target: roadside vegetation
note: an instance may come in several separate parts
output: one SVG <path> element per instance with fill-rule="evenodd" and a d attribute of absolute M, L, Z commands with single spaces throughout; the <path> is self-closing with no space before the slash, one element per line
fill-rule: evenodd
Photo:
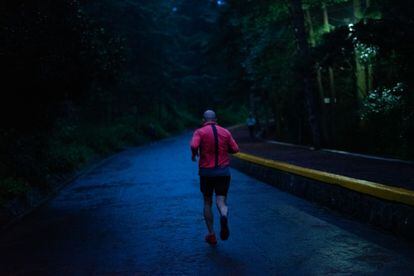
<path fill-rule="evenodd" d="M 202 5 L 186 1 L 94 1 L 69 0 L 47 1 L 23 1 L 7 0 L 0 11 L 0 32 L 5 41 L 1 43 L 0 48 L 3 93 L 0 102 L 0 205 L 16 198 L 24 200 L 28 192 L 34 187 L 47 193 L 57 184 L 89 162 L 117 151 L 127 146 L 132 146 L 167 137 L 199 125 L 201 111 L 208 106 L 213 107 L 226 106 L 221 113 L 222 123 L 232 123 L 236 118 L 226 100 L 220 99 L 209 100 L 208 91 L 212 89 L 217 76 L 210 73 L 217 71 L 216 65 L 206 65 L 204 61 L 209 41 L 216 24 L 217 10 L 208 2 Z"/>
<path fill-rule="evenodd" d="M 269 138 L 301 144 L 305 144 L 410 159 L 414 158 L 414 108 L 413 79 L 414 67 L 413 50 L 414 44 L 413 5 L 406 1 L 374 0 L 292 0 L 270 1 L 229 0 L 221 16 L 223 38 L 219 44 L 231 52 L 234 70 L 240 70 L 239 83 L 244 83 L 249 96 L 249 106 L 263 124 Z"/>
<path fill-rule="evenodd" d="M 46 190 L 95 158 L 107 155 L 130 145 L 137 145 L 171 135 L 200 124 L 200 115 L 207 108 L 214 108 L 218 113 L 221 124 L 228 125 L 245 121 L 248 113 L 252 111 L 259 121 L 263 137 L 290 142 L 410 159 L 414 157 L 414 111 L 413 6 L 409 1 L 371 0 L 292 0 L 270 1 L 230 0 L 226 1 L 160 0 L 95 0 L 91 1 L 77 0 L 5 0 L 0 10 L 0 35 L 4 39 L 0 46 L 2 93 L 0 103 L 0 204 L 24 196 L 34 187 Z"/>

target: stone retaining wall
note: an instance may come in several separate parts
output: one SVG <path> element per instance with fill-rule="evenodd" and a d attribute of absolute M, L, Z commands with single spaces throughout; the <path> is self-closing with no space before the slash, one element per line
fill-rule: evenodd
<path fill-rule="evenodd" d="M 351 216 L 359 220 L 381 228 L 408 239 L 414 242 L 414 207 L 400 203 L 388 201 L 354 191 L 335 185 L 326 183 L 290 173 L 280 170 L 256 164 L 233 156 L 232 167 L 257 179 L 272 185 L 282 190 L 339 211 L 343 213 Z"/>

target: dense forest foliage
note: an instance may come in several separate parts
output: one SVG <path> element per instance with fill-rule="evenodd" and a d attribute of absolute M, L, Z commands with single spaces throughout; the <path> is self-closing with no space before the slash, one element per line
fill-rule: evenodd
<path fill-rule="evenodd" d="M 227 85 L 227 79 L 221 76 L 225 63 L 220 61 L 209 63 L 209 43 L 218 30 L 217 22 L 219 5 L 209 1 L 202 3 L 187 0 L 173 1 L 150 0 L 132 1 L 33 0 L 6 0 L 1 5 L 0 29 L 2 41 L 0 45 L 1 68 L 3 73 L 2 84 L 0 143 L 0 201 L 23 195 L 32 187 L 43 189 L 49 187 L 94 157 L 113 152 L 127 145 L 134 145 L 161 138 L 199 124 L 202 111 L 208 107 L 224 110 L 220 113 L 223 123 L 231 123 L 238 115 L 232 111 L 232 98 L 217 94 L 213 97 L 208 96 L 219 87 Z"/>
<path fill-rule="evenodd" d="M 264 137 L 291 142 L 406 158 L 414 158 L 414 118 L 413 74 L 414 7 L 408 1 L 374 0 L 231 0 L 227 1 L 155 0 L 84 1 L 80 0 L 4 0 L 0 8 L 0 51 L 2 78 L 0 145 L 0 201 L 23 195 L 31 187 L 48 187 L 95 156 L 108 154 L 125 146 L 160 138 L 197 125 L 202 111 L 207 108 L 216 109 L 223 124 L 242 122 L 251 110 L 260 121 L 260 132 Z"/>
<path fill-rule="evenodd" d="M 414 154 L 414 128 L 413 68 L 413 6 L 406 1 L 372 0 L 291 0 L 267 1 L 231 0 L 221 16 L 223 29 L 229 36 L 221 42 L 230 49 L 236 48 L 238 67 L 242 73 L 239 80 L 247 84 L 251 97 L 250 106 L 266 127 L 268 136 L 281 140 L 383 155 L 412 158 Z"/>

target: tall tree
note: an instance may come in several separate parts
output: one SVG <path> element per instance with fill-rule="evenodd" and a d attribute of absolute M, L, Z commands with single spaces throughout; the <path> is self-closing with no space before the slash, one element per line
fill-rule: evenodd
<path fill-rule="evenodd" d="M 302 63 L 299 69 L 302 80 L 302 87 L 309 124 L 312 136 L 313 145 L 318 149 L 321 145 L 321 133 L 319 112 L 316 98 L 312 85 L 311 67 L 309 46 L 305 26 L 304 15 L 302 7 L 302 0 L 291 0 L 292 19 L 292 23 L 297 41 L 298 51 Z"/>
<path fill-rule="evenodd" d="M 357 41 L 355 44 L 355 73 L 357 93 L 360 104 L 365 97 L 367 93 L 368 88 L 367 87 L 367 81 L 366 70 L 365 66 L 361 61 L 360 55 L 361 55 L 361 46 Z M 362 14 L 361 0 L 354 0 L 353 5 L 353 7 L 355 23 L 359 22 L 363 17 Z"/>
<path fill-rule="evenodd" d="M 361 0 L 353 0 L 354 14 L 355 21 L 358 21 L 362 19 L 363 18 L 362 5 Z"/>

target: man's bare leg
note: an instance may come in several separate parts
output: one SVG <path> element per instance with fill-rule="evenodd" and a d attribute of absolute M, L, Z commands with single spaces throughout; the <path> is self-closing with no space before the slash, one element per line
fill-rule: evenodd
<path fill-rule="evenodd" d="M 221 216 L 223 216 L 227 217 L 228 213 L 228 207 L 226 203 L 226 196 L 223 196 L 220 195 L 216 196 L 216 204 L 219 212 Z"/>
<path fill-rule="evenodd" d="M 223 240 L 227 240 L 229 236 L 230 232 L 228 226 L 228 217 L 227 219 L 228 213 L 228 208 L 226 202 L 226 196 L 222 196 L 218 195 L 220 196 L 216 196 L 216 201 L 217 207 L 221 216 L 220 221 L 221 229 L 220 234 L 220 238 Z"/>
<path fill-rule="evenodd" d="M 213 222 L 212 203 L 212 197 L 204 196 L 204 216 L 207 228 L 208 228 L 209 234 L 214 234 Z"/>

